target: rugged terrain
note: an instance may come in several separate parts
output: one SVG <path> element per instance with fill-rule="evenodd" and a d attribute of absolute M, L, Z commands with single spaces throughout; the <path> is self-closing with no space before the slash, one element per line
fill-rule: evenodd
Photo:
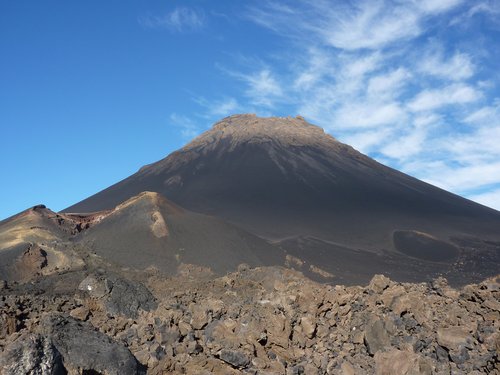
<path fill-rule="evenodd" d="M 138 173 L 58 214 L 40 204 L 0 222 L 0 374 L 77 374 L 81 375 L 164 374 L 375 374 L 386 375 L 451 374 L 500 374 L 500 213 L 444 191 L 386 167 L 352 149 L 300 118 L 261 118 L 251 115 L 237 115 L 224 119 L 189 144 L 160 161 L 142 168 Z"/>
<path fill-rule="evenodd" d="M 187 374 L 384 374 L 388 375 L 423 374 L 500 374 L 499 353 L 500 347 L 500 279 L 490 279 L 478 284 L 453 290 L 443 278 L 422 284 L 396 283 L 381 275 L 375 276 L 368 286 L 325 285 L 313 282 L 295 271 L 276 267 L 250 269 L 242 265 L 237 272 L 215 278 L 193 266 L 175 277 L 166 278 L 152 272 L 130 273 L 128 279 L 110 271 L 83 271 L 64 275 L 57 281 L 43 278 L 28 284 L 3 284 L 0 293 L 0 365 L 4 374 Z"/>

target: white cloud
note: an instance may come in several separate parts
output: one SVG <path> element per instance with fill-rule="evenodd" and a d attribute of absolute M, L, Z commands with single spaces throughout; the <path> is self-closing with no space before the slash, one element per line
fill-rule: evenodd
<path fill-rule="evenodd" d="M 215 117 L 219 118 L 225 116 L 233 114 L 240 109 L 240 105 L 236 99 L 232 97 L 226 97 L 220 100 L 209 100 L 204 97 L 193 97 L 193 101 L 200 105 L 205 109 L 203 114 L 200 116 L 206 118 L 211 118 Z"/>
<path fill-rule="evenodd" d="M 315 86 L 323 76 L 327 76 L 333 72 L 332 68 L 333 64 L 329 55 L 318 48 L 309 48 L 307 56 L 307 68 L 304 69 L 296 68 L 296 76 L 293 83 L 293 90 L 306 90 Z"/>
<path fill-rule="evenodd" d="M 500 183 L 500 162 L 495 162 L 493 163 L 480 163 L 462 166 L 448 166 L 432 172 L 428 174 L 425 180 L 430 182 L 435 185 L 442 187 L 448 190 L 455 191 L 463 193 L 472 190 L 488 185 Z"/>
<path fill-rule="evenodd" d="M 381 125 L 387 125 L 402 122 L 406 120 L 406 114 L 397 102 L 387 103 L 378 103 L 360 102 L 362 103 L 349 104 L 345 104 L 337 110 L 334 120 L 335 125 L 335 129 L 344 129 L 377 127 Z"/>
<path fill-rule="evenodd" d="M 422 91 L 408 104 L 408 108 L 412 111 L 416 112 L 437 109 L 441 107 L 449 105 L 469 103 L 476 101 L 481 97 L 481 93 L 473 87 L 463 84 L 453 84 L 440 89 L 431 89 Z"/>
<path fill-rule="evenodd" d="M 401 6 L 392 6 L 388 7 L 381 1 L 362 1 L 356 8 L 340 13 L 338 11 L 328 9 L 326 14 L 329 14 L 329 19 L 321 25 L 319 30 L 326 42 L 332 46 L 346 50 L 369 49 L 376 49 L 384 47 L 393 42 L 413 38 L 421 33 L 421 27 L 419 23 L 419 15 L 413 9 Z"/>
<path fill-rule="evenodd" d="M 499 145 L 500 135 L 500 123 L 479 127 L 472 133 L 460 134 L 449 137 L 447 144 L 447 151 L 451 154 L 458 160 L 466 161 L 469 160 L 488 160 L 494 159 L 498 160 L 500 157 L 500 149 Z M 500 174 L 498 178 L 500 182 Z"/>
<path fill-rule="evenodd" d="M 239 74 L 238 77 L 247 84 L 246 94 L 251 99 L 254 104 L 272 107 L 276 99 L 282 96 L 283 92 L 281 86 L 269 69 L 266 68 L 259 71 L 247 75 Z"/>
<path fill-rule="evenodd" d="M 380 152 L 393 159 L 398 159 L 398 162 L 403 162 L 426 150 L 429 133 L 440 123 L 441 119 L 438 115 L 432 113 L 421 116 L 418 116 L 413 119 L 413 124 L 396 137 L 380 149 Z"/>
<path fill-rule="evenodd" d="M 147 15 L 139 18 L 139 22 L 142 26 L 150 28 L 165 28 L 174 32 L 185 32 L 196 31 L 202 28 L 205 24 L 205 15 L 201 10 L 185 7 L 177 7 L 172 11 L 163 16 Z"/>
<path fill-rule="evenodd" d="M 448 59 L 445 59 L 442 52 L 435 52 L 424 56 L 418 68 L 422 72 L 426 74 L 457 81 L 469 78 L 474 74 L 475 68 L 469 55 L 464 53 L 456 53 Z"/>
<path fill-rule="evenodd" d="M 198 135 L 201 131 L 201 129 L 196 122 L 195 122 L 190 118 L 186 116 L 177 114 L 178 113 L 172 113 L 169 117 L 170 123 L 179 128 L 180 128 L 182 137 L 186 139 L 191 139 Z"/>
<path fill-rule="evenodd" d="M 381 49 L 397 42 L 414 38 L 422 34 L 426 28 L 426 22 L 429 17 L 451 10 L 460 4 L 463 0 L 439 0 L 399 1 L 395 2 L 378 0 L 367 0 L 350 3 L 333 2 L 321 0 L 310 2 L 304 0 L 294 3 L 295 7 L 269 2 L 264 6 L 251 8 L 248 17 L 258 24 L 283 35 L 302 38 L 306 35 L 319 37 L 324 44 L 344 50 L 352 51 L 362 49 Z"/>
<path fill-rule="evenodd" d="M 364 153 L 368 153 L 378 148 L 380 144 L 384 143 L 386 138 L 390 137 L 392 133 L 392 129 L 388 128 L 382 128 L 382 129 L 358 131 L 353 134 L 350 134 L 343 136 L 343 141 L 350 145 L 355 145 L 358 150 Z"/>
<path fill-rule="evenodd" d="M 382 61 L 382 55 L 377 52 L 366 55 L 358 55 L 346 54 L 340 56 L 340 60 L 342 64 L 343 75 L 349 79 L 358 79 L 363 77 L 367 74 L 377 69 L 380 65 Z"/>
<path fill-rule="evenodd" d="M 471 123 L 481 123 L 490 122 L 486 125 L 500 124 L 500 106 L 484 106 L 468 115 L 464 120 L 464 122 Z"/>
<path fill-rule="evenodd" d="M 239 105 L 237 101 L 233 98 L 227 98 L 227 99 L 213 103 L 212 109 L 211 107 L 210 110 L 210 114 L 214 116 L 226 116 L 231 114 L 235 112 L 239 107 Z"/>
<path fill-rule="evenodd" d="M 371 96 L 375 96 L 379 98 L 382 96 L 391 99 L 398 96 L 400 94 L 400 90 L 406 85 L 411 77 L 411 73 L 404 68 L 400 67 L 388 73 L 374 76 L 369 79 L 368 84 L 367 93 Z"/>
<path fill-rule="evenodd" d="M 463 25 L 468 23 L 466 22 L 473 17 L 479 14 L 485 14 L 489 16 L 494 20 L 498 21 L 498 16 L 500 13 L 500 2 L 497 0 L 485 0 L 487 1 L 475 2 L 471 2 L 471 6 L 468 11 L 457 16 L 451 20 L 450 25 Z"/>
<path fill-rule="evenodd" d="M 419 0 L 414 2 L 420 10 L 427 14 L 435 14 L 447 11 L 461 4 L 465 0 L 438 0 L 440 1 L 432 0 Z"/>
<path fill-rule="evenodd" d="M 484 193 L 478 194 L 473 194 L 467 195 L 467 198 L 474 201 L 489 207 L 497 210 L 500 211 L 500 188 Z"/>
<path fill-rule="evenodd" d="M 395 141 L 382 148 L 381 151 L 384 154 L 389 157 L 397 159 L 404 159 L 412 156 L 422 151 L 423 145 L 427 135 L 427 132 L 422 129 L 417 128 L 405 135 L 399 138 Z"/>

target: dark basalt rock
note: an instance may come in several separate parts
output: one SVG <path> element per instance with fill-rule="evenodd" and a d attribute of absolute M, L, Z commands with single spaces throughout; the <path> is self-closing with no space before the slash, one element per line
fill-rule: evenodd
<path fill-rule="evenodd" d="M 139 309 L 147 311 L 156 309 L 157 303 L 154 297 L 151 293 L 143 284 L 122 278 L 115 277 L 111 276 L 107 277 L 96 275 L 91 275 L 84 279 L 80 284 L 79 289 L 85 291 L 90 296 L 97 299 L 102 299 L 109 314 L 113 316 L 120 315 L 130 318 L 137 318 Z"/>
<path fill-rule="evenodd" d="M 241 352 L 232 350 L 224 349 L 220 352 L 219 358 L 222 360 L 228 363 L 237 368 L 243 368 L 247 366 L 250 362 L 248 356 Z"/>
<path fill-rule="evenodd" d="M 46 316 L 42 319 L 40 327 L 41 333 L 50 338 L 54 346 L 61 355 L 66 368 L 81 372 L 90 370 L 111 375 L 135 375 L 141 373 L 140 367 L 136 359 L 125 346 L 114 341 L 106 335 L 96 330 L 93 326 L 88 323 L 78 321 L 68 316 L 56 314 L 51 314 Z"/>
<path fill-rule="evenodd" d="M 67 373 L 62 361 L 62 356 L 53 344 L 49 337 L 36 334 L 24 334 L 5 348 L 4 352 L 0 354 L 0 367 L 2 375 L 30 374 L 35 375 L 63 375 Z"/>

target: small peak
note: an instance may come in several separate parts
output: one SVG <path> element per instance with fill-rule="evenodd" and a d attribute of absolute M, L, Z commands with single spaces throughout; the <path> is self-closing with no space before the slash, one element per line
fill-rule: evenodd
<path fill-rule="evenodd" d="M 165 208 L 172 213 L 180 213 L 185 211 L 182 208 L 169 200 L 159 193 L 150 191 L 144 191 L 132 197 L 120 204 L 116 206 L 112 212 L 120 211 L 130 206 L 143 202 L 147 201 L 156 206 L 161 206 Z"/>
<path fill-rule="evenodd" d="M 39 204 L 32 207 L 32 208 L 25 211 L 26 212 L 33 214 L 40 215 L 42 216 L 54 214 L 54 212 L 48 208 L 43 204 Z"/>
<path fill-rule="evenodd" d="M 154 199 L 158 199 L 163 196 L 162 195 L 156 192 L 150 191 L 143 191 L 136 196 L 138 199 L 143 198 Z"/>

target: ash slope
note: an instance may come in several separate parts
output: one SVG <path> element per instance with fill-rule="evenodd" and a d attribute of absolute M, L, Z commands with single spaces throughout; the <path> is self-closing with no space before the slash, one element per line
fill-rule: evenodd
<path fill-rule="evenodd" d="M 97 255 L 119 266 L 137 269 L 156 268 L 163 273 L 174 275 L 186 265 L 194 265 L 209 269 L 219 275 L 235 270 L 242 262 L 253 267 L 265 265 L 284 265 L 285 257 L 282 250 L 269 244 L 265 241 L 217 218 L 188 211 L 172 203 L 157 193 L 143 192 L 119 205 L 101 220 L 90 228 L 78 234 L 74 241 L 85 247 L 92 249 Z"/>
<path fill-rule="evenodd" d="M 500 213 L 430 185 L 380 164 L 328 135 L 319 127 L 309 124 L 301 118 L 260 118 L 253 115 L 236 115 L 224 119 L 180 150 L 153 164 L 146 166 L 130 177 L 65 210 L 69 212 L 86 212 L 107 209 L 145 190 L 158 192 L 189 210 L 217 216 L 261 237 L 272 240 L 290 248 L 300 248 L 301 258 L 312 264 L 324 266 L 331 272 L 336 268 L 329 261 L 326 265 L 320 252 L 308 250 L 310 246 L 303 246 L 305 238 L 324 241 L 355 251 L 380 254 L 398 254 L 426 265 L 443 264 L 439 268 L 446 273 L 464 271 L 454 266 L 461 262 L 460 255 L 465 252 L 469 260 L 474 258 L 469 275 L 492 276 L 481 271 L 485 264 L 492 261 L 497 271 L 499 266 L 500 240 Z M 423 266 L 417 273 L 422 273 L 421 278 L 428 279 L 431 270 Z M 360 255 L 356 262 L 364 262 L 364 256 Z M 385 267 L 399 267 L 388 263 Z M 474 251 L 482 252 L 476 258 Z M 473 278 L 463 282 L 478 281 Z M 472 242 L 477 245 L 467 247 Z"/>
<path fill-rule="evenodd" d="M 78 272 L 84 269 L 99 267 L 115 269 L 143 270 L 152 267 L 162 274 L 173 275 L 195 269 L 202 273 L 221 275 L 236 270 L 241 263 L 252 267 L 272 265 L 281 266 L 285 265 L 285 254 L 283 250 L 254 235 L 214 217 L 188 211 L 169 201 L 157 193 L 143 192 L 112 209 L 85 214 L 57 214 L 43 206 L 36 206 L 0 222 L 0 280 L 25 283 L 46 276 L 60 277 L 61 272 Z"/>

